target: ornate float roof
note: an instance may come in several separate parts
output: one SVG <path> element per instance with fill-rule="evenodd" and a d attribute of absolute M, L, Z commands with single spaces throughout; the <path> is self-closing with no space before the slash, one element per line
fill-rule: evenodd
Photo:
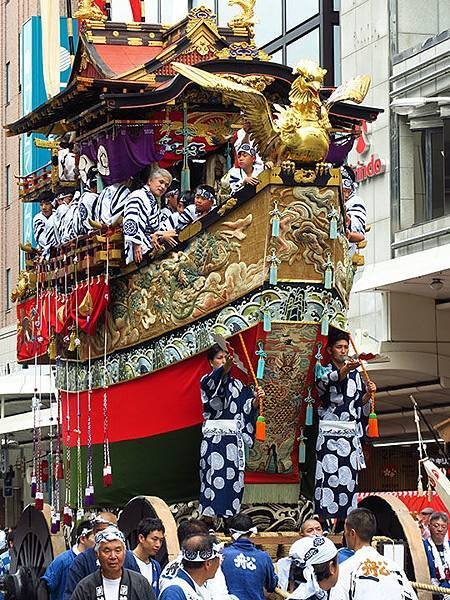
<path fill-rule="evenodd" d="M 96 124 L 114 112 L 114 118 L 139 118 L 144 115 L 137 113 L 174 101 L 192 83 L 172 70 L 172 61 L 194 64 L 214 73 L 229 73 L 240 76 L 271 77 L 271 91 L 283 97 L 287 95 L 294 77 L 289 67 L 269 62 L 269 57 L 254 45 L 252 28 L 235 25 L 231 27 L 218 27 L 210 9 L 202 7 L 191 10 L 185 18 L 174 26 L 140 23 L 84 22 L 70 80 L 65 89 L 29 114 L 6 126 L 8 136 L 37 131 L 47 134 L 60 134 L 66 131 L 77 129 L 80 122 Z M 380 110 L 340 103 L 331 111 L 338 119 L 334 126 L 351 127 L 362 120 L 373 121 Z"/>

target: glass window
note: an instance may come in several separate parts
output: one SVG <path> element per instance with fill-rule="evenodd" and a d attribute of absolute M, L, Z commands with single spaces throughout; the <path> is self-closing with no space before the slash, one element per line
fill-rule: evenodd
<path fill-rule="evenodd" d="M 148 23 L 159 23 L 160 21 L 159 14 L 160 16 L 160 2 L 153 0 L 145 0 L 144 6 L 145 14 L 145 21 Z"/>
<path fill-rule="evenodd" d="M 283 50 L 281 49 L 273 53 L 272 54 L 272 62 L 276 63 L 283 64 Z"/>
<path fill-rule="evenodd" d="M 215 13 L 216 11 L 216 4 L 215 0 L 192 0 L 192 7 L 195 8 L 203 6 L 209 8 Z M 167 3 L 167 0 L 164 0 L 164 3 Z"/>
<path fill-rule="evenodd" d="M 5 66 L 5 98 L 6 104 L 10 104 L 9 103 L 11 99 L 10 77 L 10 62 L 7 62 Z"/>
<path fill-rule="evenodd" d="M 319 13 L 319 0 L 286 0 L 286 29 L 289 30 Z"/>
<path fill-rule="evenodd" d="M 178 0 L 175 2 L 169 2 L 165 1 L 161 2 L 161 23 L 174 24 L 180 21 L 187 15 L 188 11 L 188 4 L 187 0 Z M 203 3 L 204 5 L 209 3 Z"/>
<path fill-rule="evenodd" d="M 229 21 L 239 13 L 239 9 L 238 5 L 232 6 L 229 5 L 229 0 L 219 0 L 218 5 L 218 14 L 219 26 L 225 27 Z"/>
<path fill-rule="evenodd" d="M 296 40 L 287 46 L 287 64 L 293 67 L 302 59 L 310 59 L 319 62 L 320 53 L 319 46 L 319 29 L 317 28 L 306 35 Z"/>
<path fill-rule="evenodd" d="M 9 206 L 11 202 L 11 188 L 10 169 L 10 165 L 6 165 L 5 170 L 5 198 L 6 206 Z"/>
<path fill-rule="evenodd" d="M 11 269 L 7 267 L 6 272 L 6 310 L 10 310 L 11 308 L 11 297 L 10 299 L 11 293 Z"/>
<path fill-rule="evenodd" d="M 339 86 L 342 80 L 341 65 L 341 47 L 340 26 L 333 26 L 333 30 L 334 60 L 334 85 Z"/>
<path fill-rule="evenodd" d="M 282 4 L 281 0 L 264 0 L 257 8 L 257 18 L 258 22 L 255 25 L 255 41 L 257 46 L 262 46 L 282 35 Z"/>
<path fill-rule="evenodd" d="M 416 224 L 440 217 L 447 213 L 449 209 L 444 202 L 444 168 L 443 145 L 443 129 L 430 129 L 413 132 L 414 148 L 414 198 L 415 220 Z"/>

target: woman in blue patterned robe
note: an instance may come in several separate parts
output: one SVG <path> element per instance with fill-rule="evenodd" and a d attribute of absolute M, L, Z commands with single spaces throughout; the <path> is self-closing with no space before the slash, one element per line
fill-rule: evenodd
<path fill-rule="evenodd" d="M 201 379 L 201 395 L 203 406 L 203 438 L 200 450 L 200 488 L 199 509 L 201 514 L 210 517 L 216 516 L 229 517 L 239 513 L 244 489 L 245 447 L 253 447 L 258 402 L 264 395 L 264 391 L 258 387 L 255 392 L 230 374 L 232 359 L 216 344 L 209 350 L 207 357 L 213 370 Z"/>
<path fill-rule="evenodd" d="M 316 450 L 316 476 L 315 489 L 316 513 L 326 518 L 345 519 L 349 511 L 357 507 L 357 497 L 358 471 L 365 468 L 365 464 L 361 441 L 365 433 L 370 406 L 370 395 L 376 391 L 376 385 L 372 381 L 364 385 L 358 370 L 359 360 L 349 359 L 349 336 L 344 331 L 329 337 L 327 349 L 331 357 L 331 363 L 326 366 L 321 377 L 315 382 L 321 402 L 318 412 L 320 419 Z"/>

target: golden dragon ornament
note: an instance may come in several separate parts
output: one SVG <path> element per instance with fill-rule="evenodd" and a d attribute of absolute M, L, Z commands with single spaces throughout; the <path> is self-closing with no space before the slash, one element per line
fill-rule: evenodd
<path fill-rule="evenodd" d="M 274 105 L 274 117 L 263 93 L 249 86 L 189 65 L 173 62 L 172 66 L 175 71 L 201 86 L 205 88 L 221 92 L 225 101 L 229 101 L 240 107 L 244 113 L 246 119 L 250 122 L 253 141 L 264 161 L 272 161 L 276 166 L 286 161 L 292 161 L 296 163 L 309 165 L 322 163 L 327 155 L 329 149 L 331 126 L 328 115 L 332 105 L 339 101 L 350 100 L 360 104 L 365 97 L 369 88 L 371 79 L 368 75 L 357 76 L 339 86 L 324 102 L 320 97 L 320 91 L 326 71 L 312 60 L 302 60 L 294 67 L 293 72 L 297 76 L 291 86 L 288 106 Z"/>

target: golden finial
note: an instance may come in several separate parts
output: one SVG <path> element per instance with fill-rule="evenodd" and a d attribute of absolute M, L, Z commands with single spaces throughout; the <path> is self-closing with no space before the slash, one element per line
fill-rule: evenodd
<path fill-rule="evenodd" d="M 235 17 L 229 21 L 228 26 L 233 29 L 240 28 L 244 28 L 248 29 L 249 34 L 252 39 L 254 35 L 255 16 L 254 11 L 256 0 L 228 0 L 229 6 L 234 6 L 236 5 L 240 7 L 242 12 Z"/>
<path fill-rule="evenodd" d="M 78 0 L 78 10 L 74 14 L 74 18 L 77 18 L 81 20 L 95 22 L 106 22 L 106 17 L 100 9 L 95 3 L 94 0 Z"/>

